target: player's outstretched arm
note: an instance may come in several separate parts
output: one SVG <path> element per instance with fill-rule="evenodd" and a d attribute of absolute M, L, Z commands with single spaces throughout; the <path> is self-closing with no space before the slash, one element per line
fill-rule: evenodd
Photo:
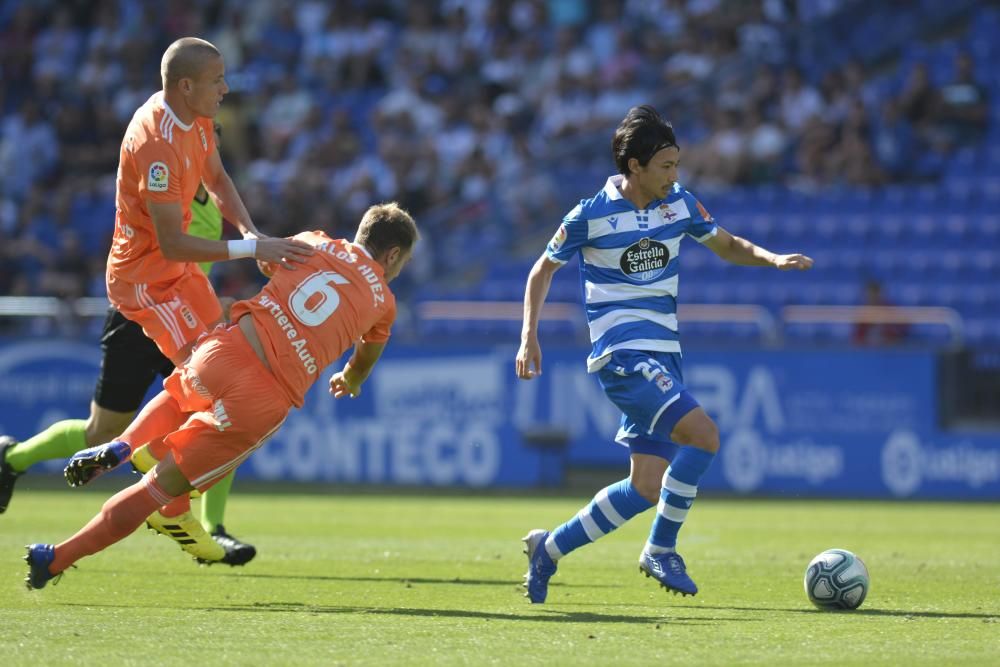
<path fill-rule="evenodd" d="M 341 398 L 346 396 L 357 397 L 361 392 L 361 386 L 370 374 L 376 363 L 384 351 L 385 343 L 366 343 L 362 342 L 355 346 L 354 353 L 342 371 L 335 373 L 331 378 L 329 391 L 336 398 Z"/>
<path fill-rule="evenodd" d="M 531 379 L 542 372 L 542 356 L 537 334 L 540 312 L 549 291 L 553 274 L 564 265 L 553 261 L 544 254 L 536 262 L 530 272 L 526 284 L 524 302 L 524 313 L 520 347 L 515 358 L 515 369 L 517 377 L 524 379 Z"/>
<path fill-rule="evenodd" d="M 179 262 L 213 262 L 244 257 L 251 257 L 295 269 L 295 263 L 304 262 L 315 251 L 306 243 L 291 239 L 263 237 L 259 239 L 246 239 L 242 241 L 222 241 L 199 238 L 183 231 L 183 209 L 180 203 L 160 203 L 147 201 L 147 205 L 156 233 L 162 254 L 168 260 Z"/>
<path fill-rule="evenodd" d="M 810 257 L 800 254 L 777 255 L 745 239 L 730 234 L 719 225 L 716 235 L 703 243 L 721 258 L 731 263 L 746 266 L 772 266 L 781 270 L 788 270 L 792 269 L 805 270 L 812 267 L 813 261 Z"/>

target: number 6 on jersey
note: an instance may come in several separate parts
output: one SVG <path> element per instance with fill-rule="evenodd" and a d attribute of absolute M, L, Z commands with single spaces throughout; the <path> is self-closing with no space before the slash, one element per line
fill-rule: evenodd
<path fill-rule="evenodd" d="M 290 295 L 288 303 L 292 312 L 299 321 L 308 326 L 319 326 L 331 315 L 336 311 L 340 303 L 340 296 L 333 284 L 348 284 L 348 280 L 338 273 L 331 271 L 322 271 L 313 274 L 301 282 Z"/>

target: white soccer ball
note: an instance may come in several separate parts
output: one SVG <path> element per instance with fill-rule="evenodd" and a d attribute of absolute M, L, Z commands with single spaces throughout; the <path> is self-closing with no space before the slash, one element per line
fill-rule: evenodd
<path fill-rule="evenodd" d="M 863 561 L 850 551 L 839 549 L 829 549 L 817 555 L 809 564 L 805 573 L 804 581 L 805 591 L 810 601 L 821 609 L 857 609 L 866 598 L 870 584 L 869 573 Z"/>

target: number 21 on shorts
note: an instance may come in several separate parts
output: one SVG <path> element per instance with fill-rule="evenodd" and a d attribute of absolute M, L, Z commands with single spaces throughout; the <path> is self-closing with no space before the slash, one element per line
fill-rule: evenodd
<path fill-rule="evenodd" d="M 645 361 L 637 363 L 634 370 L 642 372 L 643 376 L 650 382 L 654 382 L 660 390 L 664 393 L 668 392 L 673 386 L 673 382 L 663 365 L 654 359 L 650 358 Z"/>

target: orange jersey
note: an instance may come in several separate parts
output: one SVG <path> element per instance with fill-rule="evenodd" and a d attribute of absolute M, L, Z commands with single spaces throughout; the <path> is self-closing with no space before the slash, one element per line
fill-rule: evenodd
<path fill-rule="evenodd" d="M 211 118 L 198 118 L 189 125 L 183 124 L 164 101 L 163 92 L 153 95 L 134 115 L 127 129 L 121 147 L 116 186 L 116 223 L 108 264 L 108 278 L 135 283 L 153 283 L 174 279 L 184 271 L 185 263 L 166 260 L 162 254 L 146 201 L 158 203 L 180 203 L 183 211 L 183 228 L 186 232 L 191 220 L 191 204 L 202 178 L 207 158 L 216 150 Z"/>
<path fill-rule="evenodd" d="M 234 323 L 245 313 L 250 314 L 273 373 L 293 404 L 301 408 L 306 393 L 323 370 L 357 342 L 382 343 L 387 341 L 396 315 L 395 297 L 389 289 L 380 265 L 372 259 L 366 250 L 344 239 L 333 240 L 322 231 L 299 233 L 293 237 L 315 247 L 317 252 L 294 270 L 280 268 L 261 292 L 251 299 L 238 302 L 231 307 L 231 318 Z"/>

